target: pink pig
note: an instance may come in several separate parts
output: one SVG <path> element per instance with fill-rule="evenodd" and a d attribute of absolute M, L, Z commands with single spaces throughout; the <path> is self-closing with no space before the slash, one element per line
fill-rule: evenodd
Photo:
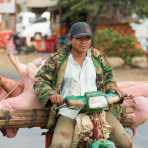
<path fill-rule="evenodd" d="M 15 55 L 10 53 L 9 57 L 11 61 L 19 73 L 21 77 L 21 81 L 17 81 L 6 78 L 1 76 L 0 79 L 1 83 L 3 87 L 2 88 L 0 87 L 0 109 L 13 111 L 14 110 L 33 109 L 42 108 L 42 106 L 36 98 L 36 97 L 33 90 L 33 85 L 35 80 L 34 77 L 39 68 L 39 65 L 42 65 L 44 60 L 41 58 L 27 65 L 20 63 L 20 62 Z M 148 82 L 132 82 L 129 81 L 125 82 L 118 82 L 119 89 L 123 92 L 125 93 L 133 96 L 132 98 L 130 97 L 124 100 L 122 106 L 127 109 L 126 110 L 125 118 L 124 123 L 128 124 L 130 127 L 135 128 L 145 122 L 148 118 Z M 13 137 L 16 135 L 17 131 L 16 129 L 8 128 L 6 131 L 8 137 Z M 13 45 L 10 41 L 7 48 L 7 49 L 9 53 L 9 49 L 13 47 Z M 4 99 L 4 96 L 7 96 L 7 99 Z M 10 93 L 8 98 L 7 94 Z M 11 90 L 14 89 L 13 91 Z"/>
<path fill-rule="evenodd" d="M 38 109 L 42 108 L 42 106 L 38 100 L 37 101 L 36 96 L 33 90 L 33 85 L 35 81 L 34 77 L 39 68 L 40 67 L 38 66 L 43 64 L 45 60 L 42 58 L 40 58 L 31 63 L 30 63 L 27 65 L 21 63 L 15 55 L 10 53 L 8 55 L 12 63 L 15 67 L 19 73 L 21 77 L 21 81 L 20 82 L 18 81 L 12 80 L 2 76 L 0 77 L 0 81 L 5 91 L 6 90 L 7 90 L 7 94 L 6 96 L 2 94 L 0 94 L 4 96 L 0 98 L 0 109 L 3 110 L 7 110 L 12 111 L 17 110 L 34 109 Z M 6 131 L 7 137 L 11 137 L 10 138 L 15 136 L 17 132 L 17 130 L 13 128 L 7 128 Z M 8 50 L 13 46 L 12 42 L 9 42 L 7 49 Z M 4 97 L 6 98 L 3 98 Z"/>
<path fill-rule="evenodd" d="M 125 124 L 129 125 L 130 127 L 135 128 L 142 124 L 148 120 L 148 82 L 121 82 L 117 84 L 122 92 L 123 91 L 125 93 L 133 96 L 133 98 L 128 98 L 124 100 L 122 106 L 126 109 L 125 120 L 124 119 Z"/>

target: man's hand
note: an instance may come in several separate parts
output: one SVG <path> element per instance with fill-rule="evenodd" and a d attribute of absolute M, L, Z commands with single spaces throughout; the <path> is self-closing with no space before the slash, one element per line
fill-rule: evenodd
<path fill-rule="evenodd" d="M 133 97 L 129 97 L 124 99 L 123 103 L 122 105 L 124 109 L 125 107 L 124 121 L 123 121 L 126 125 L 130 125 L 129 126 L 134 128 L 142 124 L 148 120 L 148 97 L 140 96 L 135 97 L 137 96 Z"/>
<path fill-rule="evenodd" d="M 56 94 L 49 97 L 49 98 L 53 104 L 56 104 L 61 105 L 62 104 L 64 100 L 63 96 L 59 95 L 60 94 Z"/>

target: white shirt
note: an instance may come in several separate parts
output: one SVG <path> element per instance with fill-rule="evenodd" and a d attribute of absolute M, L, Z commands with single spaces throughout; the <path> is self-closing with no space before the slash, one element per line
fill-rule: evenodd
<path fill-rule="evenodd" d="M 96 82 L 96 72 L 95 67 L 92 60 L 91 56 L 91 52 L 89 50 L 87 54 L 87 55 L 84 60 L 82 66 L 76 62 L 71 53 L 70 55 L 69 55 L 66 69 L 64 77 L 64 81 L 63 82 L 61 94 L 65 97 L 66 96 L 81 96 L 85 94 L 85 92 L 89 92 L 98 90 L 97 89 Z M 59 110 L 59 114 L 69 117 L 73 119 L 76 117 L 79 112 L 79 110 L 73 110 L 69 108 L 65 107 Z"/>

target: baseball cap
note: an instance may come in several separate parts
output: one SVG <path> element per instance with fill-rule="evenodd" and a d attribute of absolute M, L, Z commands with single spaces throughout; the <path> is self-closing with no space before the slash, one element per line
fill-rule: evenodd
<path fill-rule="evenodd" d="M 92 32 L 89 25 L 85 22 L 76 22 L 78 23 L 74 23 L 71 27 L 69 33 L 70 37 L 78 38 L 85 37 L 92 37 Z"/>

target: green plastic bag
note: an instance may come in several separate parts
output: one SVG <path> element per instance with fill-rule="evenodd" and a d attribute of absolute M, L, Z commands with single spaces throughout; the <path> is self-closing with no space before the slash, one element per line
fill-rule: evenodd
<path fill-rule="evenodd" d="M 116 148 L 114 143 L 112 141 L 108 140 L 95 140 L 97 141 L 93 141 L 93 142 L 89 144 L 89 148 Z"/>

